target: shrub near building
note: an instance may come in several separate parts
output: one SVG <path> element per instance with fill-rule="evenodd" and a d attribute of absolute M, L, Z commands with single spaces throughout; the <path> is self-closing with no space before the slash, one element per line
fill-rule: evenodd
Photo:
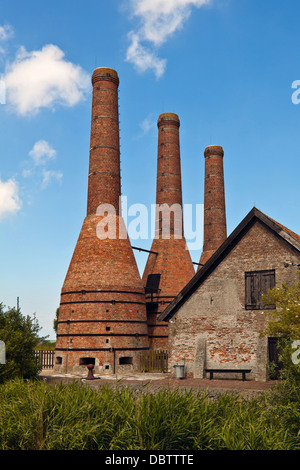
<path fill-rule="evenodd" d="M 36 361 L 34 354 L 34 350 L 40 340 L 38 333 L 40 330 L 38 323 L 29 317 L 22 316 L 20 309 L 10 308 L 6 309 L 0 302 L 0 340 L 4 342 L 6 353 L 5 364 L 0 364 L 0 383 L 13 378 L 21 378 L 25 379 L 32 378 L 36 378 L 39 372 L 40 368 Z"/>

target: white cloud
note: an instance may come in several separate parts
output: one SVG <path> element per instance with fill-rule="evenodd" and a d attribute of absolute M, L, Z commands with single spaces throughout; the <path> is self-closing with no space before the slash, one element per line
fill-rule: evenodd
<path fill-rule="evenodd" d="M 153 115 L 154 114 L 149 114 L 140 124 L 140 126 L 144 134 L 148 133 L 151 130 L 156 127 L 156 120 Z"/>
<path fill-rule="evenodd" d="M 19 196 L 19 189 L 18 185 L 16 181 L 12 179 L 6 181 L 2 181 L 0 178 L 0 219 L 4 218 L 10 214 L 13 214 L 20 210 L 22 206 L 22 203 Z"/>
<path fill-rule="evenodd" d="M 32 174 L 32 169 L 23 169 L 22 172 L 22 176 L 25 178 L 27 178 L 31 176 Z"/>
<path fill-rule="evenodd" d="M 48 170 L 43 170 L 43 175 L 42 188 L 45 189 L 51 182 L 54 179 L 61 182 L 63 175 L 62 173 L 58 171 Z"/>
<path fill-rule="evenodd" d="M 157 78 L 163 75 L 166 65 L 166 60 L 158 57 L 152 52 L 145 48 L 142 44 L 145 40 L 155 47 L 159 47 L 177 31 L 182 28 L 184 23 L 190 15 L 193 7 L 199 8 L 204 6 L 210 4 L 212 0 L 130 0 L 132 15 L 138 18 L 140 23 L 140 27 L 138 31 L 130 31 L 129 36 L 131 43 L 127 51 L 126 60 L 134 64 L 137 69 L 142 72 L 149 69 L 153 69 Z"/>
<path fill-rule="evenodd" d="M 6 51 L 4 47 L 3 48 L 3 43 L 7 41 L 9 39 L 14 36 L 14 32 L 13 28 L 9 25 L 0 25 L 0 55 L 4 55 Z"/>
<path fill-rule="evenodd" d="M 34 145 L 32 149 L 29 153 L 29 154 L 32 158 L 34 161 L 35 165 L 44 165 L 47 161 L 55 158 L 56 154 L 56 150 L 52 148 L 48 142 L 44 140 L 38 140 Z"/>
<path fill-rule="evenodd" d="M 8 66 L 4 78 L 6 86 L 7 97 L 7 101 L 12 104 L 20 115 L 25 115 L 36 114 L 43 108 L 52 108 L 56 105 L 73 106 L 79 103 L 85 96 L 89 89 L 90 83 L 90 77 L 81 67 L 65 60 L 63 51 L 55 45 L 50 44 L 45 46 L 40 50 L 29 52 L 23 47 L 20 48 L 15 61 Z"/>
<path fill-rule="evenodd" d="M 28 168 L 24 168 L 22 172 L 23 178 L 27 178 L 35 176 L 42 179 L 41 188 L 44 189 L 50 185 L 53 180 L 61 181 L 63 176 L 62 172 L 53 170 L 49 170 L 47 167 L 47 163 L 56 158 L 56 150 L 45 140 L 39 140 L 34 144 L 33 148 L 29 151 L 29 155 L 33 161 L 33 167 L 32 165 Z"/>
<path fill-rule="evenodd" d="M 14 36 L 14 31 L 12 27 L 9 25 L 5 25 L 1 26 L 0 24 L 0 41 L 5 41 L 9 39 Z"/>
<path fill-rule="evenodd" d="M 153 69 L 157 78 L 161 77 L 165 71 L 166 61 L 165 59 L 160 59 L 152 52 L 148 50 L 142 45 L 141 45 L 139 36 L 132 31 L 129 36 L 131 43 L 127 50 L 126 59 L 129 62 L 133 63 L 139 71 L 144 72 L 149 69 Z"/>

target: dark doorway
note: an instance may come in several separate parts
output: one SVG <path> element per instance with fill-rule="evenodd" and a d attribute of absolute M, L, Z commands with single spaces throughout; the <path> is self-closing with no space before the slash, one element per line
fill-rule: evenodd
<path fill-rule="evenodd" d="M 269 337 L 268 340 L 268 349 L 269 371 L 269 378 L 275 380 L 279 379 L 280 371 L 282 368 L 282 364 L 279 359 L 279 338 L 273 337 Z"/>

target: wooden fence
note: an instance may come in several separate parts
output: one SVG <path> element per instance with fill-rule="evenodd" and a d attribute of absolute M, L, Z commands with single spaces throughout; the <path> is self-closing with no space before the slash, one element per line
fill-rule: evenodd
<path fill-rule="evenodd" d="M 54 367 L 54 357 L 55 351 L 53 350 L 36 350 L 35 353 L 35 355 L 37 362 L 41 364 L 43 370 L 44 369 L 50 369 Z"/>
<path fill-rule="evenodd" d="M 167 351 L 163 350 L 148 350 L 142 352 L 140 358 L 140 370 L 143 372 L 168 372 L 168 355 Z M 55 350 L 36 350 L 35 355 L 37 362 L 41 364 L 42 369 L 50 369 L 54 367 L 54 358 Z"/>
<path fill-rule="evenodd" d="M 140 364 L 141 372 L 168 372 L 168 355 L 167 351 L 163 350 L 148 350 L 142 352 L 140 358 Z"/>

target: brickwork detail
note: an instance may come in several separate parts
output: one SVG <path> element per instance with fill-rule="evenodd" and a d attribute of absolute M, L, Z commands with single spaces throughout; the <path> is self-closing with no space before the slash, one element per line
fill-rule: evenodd
<path fill-rule="evenodd" d="M 95 373 L 113 373 L 121 369 L 139 369 L 140 352 L 149 349 L 148 332 L 144 289 L 123 220 L 119 213 L 120 179 L 119 127 L 118 114 L 118 87 L 119 81 L 117 73 L 111 69 L 102 68 L 95 70 L 92 77 L 93 92 L 89 167 L 87 213 L 62 287 L 56 346 L 55 367 L 57 371 L 71 373 L 85 373 L 87 362 L 95 363 Z M 107 229 L 114 224 L 116 228 L 116 237 L 100 239 L 97 235 L 97 227 L 106 217 Z M 115 209 L 115 215 L 97 214 L 97 207 L 101 204 L 111 204 Z"/>
<path fill-rule="evenodd" d="M 164 238 L 163 227 L 169 214 L 156 212 L 155 237 L 150 250 L 158 254 L 150 253 L 143 274 L 143 283 L 146 287 L 148 274 L 160 274 L 159 290 L 155 295 L 146 294 L 147 310 L 147 316 L 150 347 L 154 349 L 167 349 L 168 339 L 168 322 L 158 322 L 158 316 L 181 290 L 193 276 L 195 273 L 182 228 L 181 238 L 176 238 L 182 226 L 182 218 L 179 222 L 174 215 L 170 217 L 170 234 L 169 238 Z M 160 115 L 157 122 L 158 130 L 156 199 L 156 205 L 166 204 L 169 208 L 173 205 L 178 205 L 182 208 L 181 164 L 180 159 L 180 142 L 179 133 L 180 121 L 177 115 L 173 113 L 165 113 Z"/>
<path fill-rule="evenodd" d="M 118 89 L 119 81 L 117 73 L 114 70 L 105 68 L 99 68 L 94 71 L 92 77 L 93 90 L 90 144 L 89 174 L 88 187 L 87 215 L 95 214 L 99 204 L 104 203 L 111 204 L 116 210 L 118 215 L 119 197 L 121 193 L 120 170 L 119 120 L 118 103 Z"/>
<path fill-rule="evenodd" d="M 218 146 L 210 146 L 205 149 L 204 155 L 205 157 L 205 181 L 204 204 L 204 236 L 203 251 L 201 256 L 200 263 L 204 264 L 227 238 L 225 199 L 223 160 L 224 153 L 222 147 Z"/>

